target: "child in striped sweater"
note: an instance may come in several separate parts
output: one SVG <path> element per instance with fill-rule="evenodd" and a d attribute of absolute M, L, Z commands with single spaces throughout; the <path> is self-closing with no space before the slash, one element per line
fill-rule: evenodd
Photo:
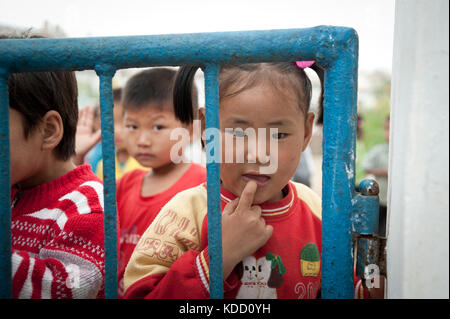
<path fill-rule="evenodd" d="M 12 274 L 13 298 L 104 298 L 104 243 L 103 220 L 103 185 L 91 170 L 89 165 L 75 166 L 71 159 L 75 152 L 75 136 L 78 114 L 76 77 L 73 72 L 64 71 L 11 74 L 8 81 L 9 93 L 11 188 Z"/>

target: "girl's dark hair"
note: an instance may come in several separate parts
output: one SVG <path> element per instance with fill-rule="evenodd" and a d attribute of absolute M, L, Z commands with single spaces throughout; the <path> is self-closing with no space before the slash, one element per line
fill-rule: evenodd
<path fill-rule="evenodd" d="M 62 139 L 55 149 L 55 156 L 61 160 L 68 160 L 71 156 L 75 155 L 75 137 L 78 118 L 78 103 L 77 99 L 78 93 L 76 78 L 74 72 L 70 71 L 53 71 L 49 72 L 36 72 L 14 73 L 10 75 L 8 80 L 9 96 L 9 106 L 19 112 L 23 116 L 24 132 L 25 139 L 40 122 L 47 112 L 51 110 L 57 111 L 60 115 L 62 119 L 64 132 Z M 31 38 L 42 38 L 42 36 L 35 35 L 13 36 L 15 37 L 0 35 L 0 39 L 7 39 L 18 38 L 22 39 Z"/>
<path fill-rule="evenodd" d="M 219 90 L 220 99 L 235 95 L 264 81 L 269 82 L 270 85 L 282 91 L 287 90 L 291 90 L 296 97 L 299 104 L 299 108 L 306 114 L 309 110 L 312 94 L 312 86 L 310 81 L 304 70 L 298 67 L 295 62 L 278 62 L 274 63 L 254 63 L 234 65 L 234 64 L 222 66 L 220 73 Z M 194 118 L 194 110 L 192 106 L 192 84 L 194 76 L 200 66 L 182 66 L 178 71 L 175 81 L 173 98 L 175 114 L 176 118 L 182 122 L 187 124 L 192 122 Z M 323 86 L 324 70 L 315 62 L 310 68 L 316 72 L 321 82 L 321 94 L 319 100 L 318 122 L 323 120 L 322 110 L 323 108 Z"/>

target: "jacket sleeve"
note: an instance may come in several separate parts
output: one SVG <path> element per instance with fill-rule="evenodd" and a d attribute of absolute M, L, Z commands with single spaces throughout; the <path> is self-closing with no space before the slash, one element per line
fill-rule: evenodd
<path fill-rule="evenodd" d="M 165 205 L 152 223 L 141 237 L 134 251 L 126 268 L 124 277 L 125 293 L 125 298 L 205 298 L 209 297 L 207 285 L 209 274 L 207 264 L 207 247 L 201 249 L 201 228 L 206 212 L 206 206 L 202 200 L 198 201 L 192 191 L 185 191 L 176 195 Z"/>

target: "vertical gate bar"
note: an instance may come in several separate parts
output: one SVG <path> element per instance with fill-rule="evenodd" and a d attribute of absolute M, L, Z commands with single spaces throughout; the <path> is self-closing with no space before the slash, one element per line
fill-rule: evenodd
<path fill-rule="evenodd" d="M 0 118 L 0 206 L 1 210 L 0 215 L 0 293 L 0 299 L 12 298 L 12 283 L 11 260 L 11 223 L 10 172 L 10 156 L 9 133 L 9 107 L 8 78 L 9 74 L 0 69 L 0 114 L 4 114 Z"/>
<path fill-rule="evenodd" d="M 355 193 L 354 179 L 356 132 L 358 44 L 356 31 L 348 42 L 347 50 L 326 71 L 325 76 L 323 142 L 323 171 L 322 202 L 323 212 L 322 235 L 322 298 L 343 299 L 350 299 L 354 297 L 353 274 L 352 239 L 351 227 L 352 199 Z"/>
<path fill-rule="evenodd" d="M 223 299 L 223 280 L 222 257 L 221 207 L 220 202 L 220 157 L 217 163 L 218 152 L 220 156 L 220 134 L 211 134 L 213 140 L 207 140 L 206 150 L 212 150 L 212 152 L 207 152 L 207 205 L 208 227 L 208 243 L 210 286 L 210 299 Z M 220 66 L 216 64 L 209 64 L 204 68 L 205 78 L 205 103 L 206 123 L 207 137 L 209 131 L 216 129 L 218 130 L 220 126 L 219 119 L 219 85 L 218 80 Z"/>
<path fill-rule="evenodd" d="M 112 78 L 115 72 L 114 68 L 107 66 L 100 66 L 95 68 L 100 80 L 100 97 L 101 119 L 102 141 L 103 167 L 104 199 L 104 207 L 105 261 L 105 297 L 109 299 L 117 299 L 117 224 L 116 201 L 115 159 L 114 128 Z"/>

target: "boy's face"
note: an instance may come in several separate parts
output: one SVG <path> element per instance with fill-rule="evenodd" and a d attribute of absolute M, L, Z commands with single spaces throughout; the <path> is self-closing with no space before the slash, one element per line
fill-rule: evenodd
<path fill-rule="evenodd" d="M 31 131 L 26 139 L 24 133 L 23 119 L 22 115 L 17 111 L 15 109 L 9 108 L 9 118 L 10 124 L 9 128 L 10 138 L 10 160 L 11 186 L 20 183 L 24 185 L 33 184 L 33 180 L 38 176 L 41 150 L 42 140 L 36 129 Z"/>
<path fill-rule="evenodd" d="M 266 155 L 274 151 L 269 148 L 270 139 L 274 139 L 278 144 L 278 157 L 276 161 L 277 168 L 273 174 L 263 174 L 259 168 L 270 165 L 266 161 L 264 165 L 255 148 L 250 147 L 246 137 L 242 138 L 232 133 L 235 146 L 237 139 L 245 139 L 244 156 L 244 163 L 226 163 L 224 159 L 225 147 L 225 138 L 222 138 L 222 150 L 221 179 L 224 187 L 237 196 L 241 194 L 247 182 L 251 179 L 255 180 L 258 185 L 253 204 L 258 204 L 268 201 L 275 201 L 283 198 L 282 190 L 295 173 L 298 165 L 301 153 L 307 146 L 311 137 L 314 115 L 310 112 L 306 117 L 300 109 L 294 96 L 287 92 L 282 96 L 278 90 L 262 84 L 245 90 L 238 94 L 221 100 L 220 109 L 220 124 L 222 137 L 230 133 L 224 130 L 240 128 L 244 129 L 253 128 L 258 136 L 258 128 L 266 128 Z M 278 128 L 278 134 L 270 134 L 270 128 Z M 233 151 L 236 153 L 236 146 Z"/>
<path fill-rule="evenodd" d="M 123 119 L 124 127 L 124 140 L 128 153 L 138 161 L 142 166 L 149 167 L 155 170 L 172 164 L 170 153 L 171 149 L 179 140 L 171 140 L 170 136 L 173 129 L 183 126 L 174 116 L 172 102 L 166 102 L 160 103 L 152 102 L 140 108 L 126 108 Z"/>

